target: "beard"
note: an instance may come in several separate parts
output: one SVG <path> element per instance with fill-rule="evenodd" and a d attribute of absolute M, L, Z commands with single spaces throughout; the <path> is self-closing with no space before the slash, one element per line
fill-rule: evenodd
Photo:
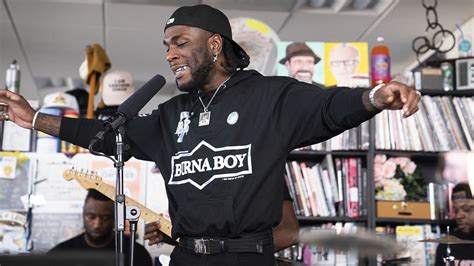
<path fill-rule="evenodd" d="M 86 231 L 85 233 L 89 241 L 98 246 L 102 246 L 108 243 L 109 239 L 110 240 L 111 235 L 114 232 L 103 234 L 96 235 L 98 234 L 93 235 L 89 233 Z"/>
<path fill-rule="evenodd" d="M 188 64 L 191 72 L 191 78 L 189 82 L 180 86 L 176 80 L 177 87 L 181 91 L 186 92 L 190 92 L 197 89 L 202 88 L 209 78 L 209 75 L 214 68 L 214 64 L 211 53 L 205 48 L 201 48 L 193 51 L 190 61 Z"/>

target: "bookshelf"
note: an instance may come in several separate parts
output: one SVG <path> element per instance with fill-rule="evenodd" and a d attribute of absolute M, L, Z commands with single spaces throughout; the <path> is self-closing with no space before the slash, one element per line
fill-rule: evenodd
<path fill-rule="evenodd" d="M 384 134 L 389 137 L 398 139 L 383 140 L 379 138 L 381 133 L 379 114 L 368 122 L 368 147 L 364 149 L 340 150 L 324 150 L 324 145 L 317 150 L 297 150 L 290 153 L 288 161 L 308 162 L 319 163 L 325 159 L 327 155 L 331 155 L 333 159 L 354 157 L 360 159 L 363 166 L 367 169 L 365 186 L 358 188 L 365 193 L 366 209 L 365 214 L 357 217 L 338 216 L 320 217 L 301 215 L 297 216 L 301 226 L 314 226 L 329 223 L 354 223 L 361 224 L 370 230 L 374 230 L 378 227 L 393 227 L 404 225 L 424 225 L 445 228 L 449 225 L 456 225 L 454 220 L 441 220 L 398 218 L 377 218 L 374 179 L 374 157 L 378 154 L 383 154 L 389 157 L 409 157 L 419 167 L 426 182 L 437 182 L 436 177 L 437 166 L 442 153 L 453 149 L 468 150 L 474 150 L 474 144 L 469 142 L 470 134 L 474 135 L 469 131 L 470 122 L 474 120 L 473 112 L 468 115 L 462 113 L 461 104 L 472 106 L 474 102 L 474 90 L 451 91 L 435 90 L 422 90 L 422 104 L 425 109 L 421 108 L 417 115 L 423 114 L 428 131 L 421 132 L 423 124 L 419 123 L 422 117 L 408 124 L 393 124 L 394 121 L 401 122 L 398 117 L 387 117 L 392 124 L 385 123 Z M 409 138 L 404 139 L 404 146 L 397 142 L 405 133 Z M 376 265 L 376 260 L 373 258 L 368 260 L 368 265 Z M 422 139 L 430 138 L 439 142 L 428 143 Z M 420 139 L 415 145 L 410 141 L 416 137 Z M 413 134 L 408 130 L 419 130 L 418 134 Z M 448 143 L 444 138 L 452 138 Z M 438 135 L 425 135 L 429 133 Z M 398 130 L 398 135 L 393 131 Z M 437 117 L 433 115 L 436 111 Z M 463 100 L 462 104 L 459 99 Z"/>
<path fill-rule="evenodd" d="M 404 150 L 393 148 L 377 148 L 376 141 L 377 132 L 376 127 L 376 117 L 367 123 L 368 136 L 366 136 L 367 146 L 365 149 L 339 150 L 296 150 L 291 152 L 288 157 L 288 161 L 303 161 L 313 164 L 320 163 L 329 155 L 334 159 L 340 159 L 357 158 L 365 169 L 366 182 L 364 186 L 359 186 L 359 191 L 362 191 L 366 198 L 358 200 L 368 203 L 364 206 L 366 208 L 365 213 L 354 217 L 349 217 L 345 215 L 339 216 L 331 215 L 324 217 L 308 215 L 310 216 L 297 215 L 301 226 L 317 226 L 329 223 L 352 223 L 360 225 L 372 230 L 379 226 L 416 225 L 428 225 L 444 227 L 455 224 L 450 220 L 425 220 L 405 218 L 404 219 L 390 218 L 377 218 L 376 213 L 376 207 L 373 170 L 374 166 L 374 156 L 378 154 L 384 154 L 390 157 L 395 156 L 406 156 L 411 158 L 421 167 L 427 181 L 434 181 L 436 167 L 440 154 L 444 151 L 441 149 L 434 149 L 429 151 L 408 149 Z M 474 96 L 474 90 L 458 91 L 446 92 L 442 91 L 424 90 L 422 92 L 423 96 L 438 97 L 458 97 L 469 98 Z M 369 265 L 375 265 L 375 260 L 369 260 Z M 357 146 L 364 146 L 364 140 L 362 144 Z M 359 138 L 363 138 L 363 132 Z M 456 122 L 460 123 L 459 117 Z M 348 136 L 341 136 L 342 139 Z M 444 119 L 439 120 L 444 123 Z"/>

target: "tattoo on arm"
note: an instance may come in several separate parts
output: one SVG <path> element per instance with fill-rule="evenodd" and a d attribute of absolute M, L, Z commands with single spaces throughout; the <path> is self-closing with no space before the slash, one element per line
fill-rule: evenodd
<path fill-rule="evenodd" d="M 53 136 L 57 137 L 59 136 L 62 117 L 58 116 L 55 116 L 42 113 L 39 113 L 37 117 L 34 125 L 35 129 L 43 132 Z"/>

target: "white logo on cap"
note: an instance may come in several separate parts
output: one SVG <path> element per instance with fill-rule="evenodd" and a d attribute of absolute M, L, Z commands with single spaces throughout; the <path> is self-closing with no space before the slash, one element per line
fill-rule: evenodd
<path fill-rule="evenodd" d="M 173 23 L 175 19 L 173 18 L 171 18 L 167 21 L 167 25 Z"/>

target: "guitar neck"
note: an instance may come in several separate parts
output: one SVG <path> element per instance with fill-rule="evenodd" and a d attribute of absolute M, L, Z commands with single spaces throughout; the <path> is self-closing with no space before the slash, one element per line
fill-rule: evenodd
<path fill-rule="evenodd" d="M 126 205 L 130 205 L 138 207 L 141 211 L 140 217 L 144 219 L 148 223 L 158 221 L 160 224 L 160 230 L 169 237 L 171 238 L 171 231 L 172 227 L 171 222 L 167 219 L 161 214 L 156 213 L 146 207 L 135 200 L 127 196 L 125 201 Z M 97 190 L 109 198 L 115 201 L 115 187 L 109 185 L 103 182 L 99 182 L 101 183 L 96 187 L 96 191 Z"/>

